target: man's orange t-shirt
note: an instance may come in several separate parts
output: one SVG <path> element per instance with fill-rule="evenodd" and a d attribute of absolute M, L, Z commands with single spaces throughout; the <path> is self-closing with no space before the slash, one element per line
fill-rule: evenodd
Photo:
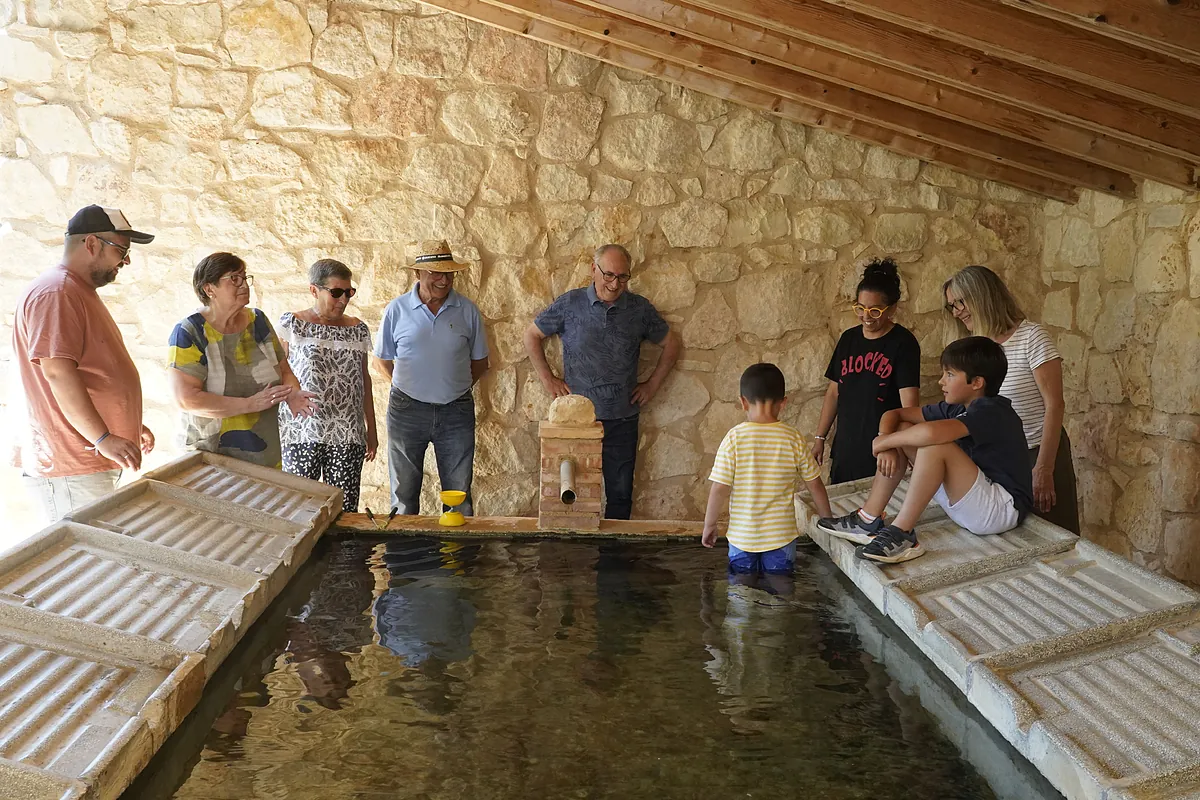
<path fill-rule="evenodd" d="M 42 358 L 63 358 L 75 361 L 91 400 L 111 434 L 139 442 L 142 424 L 142 393 L 138 372 L 112 316 L 92 285 L 60 265 L 40 275 L 19 299 L 13 335 L 14 355 L 18 364 L 32 432 L 30 447 L 22 452 L 22 467 L 27 474 L 43 477 L 62 477 L 84 475 L 120 468 L 115 463 L 89 449 L 90 443 L 66 420 L 39 365 Z"/>

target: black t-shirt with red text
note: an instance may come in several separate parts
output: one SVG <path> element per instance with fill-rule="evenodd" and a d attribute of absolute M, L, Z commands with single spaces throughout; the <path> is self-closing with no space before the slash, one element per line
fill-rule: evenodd
<path fill-rule="evenodd" d="M 860 325 L 846 330 L 839 339 L 826 373 L 828 379 L 838 383 L 837 423 L 831 450 L 831 484 L 874 476 L 877 462 L 870 451 L 881 417 L 886 411 L 901 407 L 900 388 L 920 387 L 920 346 L 914 334 L 897 323 L 888 333 L 877 339 L 866 339 Z"/>

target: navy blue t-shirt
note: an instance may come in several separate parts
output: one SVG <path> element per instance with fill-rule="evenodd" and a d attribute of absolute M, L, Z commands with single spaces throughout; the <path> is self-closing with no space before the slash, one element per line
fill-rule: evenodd
<path fill-rule="evenodd" d="M 983 396 L 975 400 L 968 406 L 943 402 L 922 406 L 923 418 L 927 421 L 958 419 L 967 427 L 968 435 L 955 441 L 991 481 L 1004 487 L 1012 497 L 1021 519 L 1034 508 L 1031 466 L 1021 420 L 1008 398 Z"/>

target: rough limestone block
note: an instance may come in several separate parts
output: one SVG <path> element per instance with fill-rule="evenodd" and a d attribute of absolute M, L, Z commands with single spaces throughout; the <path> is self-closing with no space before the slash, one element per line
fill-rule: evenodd
<path fill-rule="evenodd" d="M 547 421 L 553 424 L 566 426 L 571 425 L 590 426 L 596 421 L 594 407 L 589 399 L 581 395 L 570 394 L 556 398 L 551 403 L 548 415 Z"/>

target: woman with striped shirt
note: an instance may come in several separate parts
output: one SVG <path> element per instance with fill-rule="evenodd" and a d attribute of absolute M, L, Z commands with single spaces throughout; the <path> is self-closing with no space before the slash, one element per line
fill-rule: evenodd
<path fill-rule="evenodd" d="M 972 265 L 960 270 L 943 285 L 946 311 L 953 317 L 960 336 L 971 334 L 987 336 L 1003 346 L 1008 360 L 1008 371 L 999 393 L 1009 399 L 1020 417 L 1029 449 L 1036 509 L 1043 518 L 1076 534 L 1080 532 L 1075 478 L 1068 436 L 1062 426 L 1065 405 L 1062 384 L 1062 358 L 1046 329 L 1027 318 L 1002 280 L 987 267 Z"/>

